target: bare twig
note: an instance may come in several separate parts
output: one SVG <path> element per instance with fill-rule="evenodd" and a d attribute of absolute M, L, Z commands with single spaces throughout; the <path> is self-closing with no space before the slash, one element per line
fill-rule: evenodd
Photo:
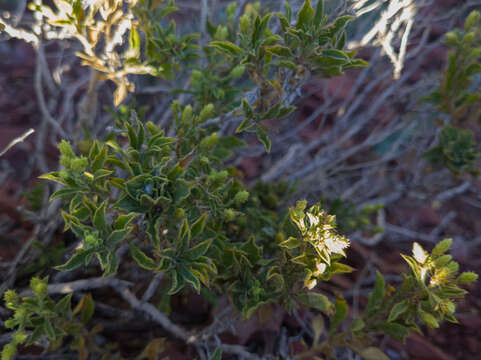
<path fill-rule="evenodd" d="M 99 277 L 95 278 L 92 278 L 73 281 L 72 282 L 52 284 L 48 285 L 47 292 L 49 294 L 65 294 L 80 291 L 88 290 L 105 287 L 115 287 L 117 286 L 124 287 L 132 285 L 130 282 L 111 277 L 109 278 L 104 278 Z M 21 296 L 28 296 L 32 295 L 31 290 L 25 290 L 20 293 Z"/>
<path fill-rule="evenodd" d="M 35 130 L 31 128 L 31 129 L 28 130 L 20 136 L 14 139 L 0 152 L 0 156 L 2 156 L 9 150 L 17 144 L 24 141 L 26 138 L 35 132 Z"/>

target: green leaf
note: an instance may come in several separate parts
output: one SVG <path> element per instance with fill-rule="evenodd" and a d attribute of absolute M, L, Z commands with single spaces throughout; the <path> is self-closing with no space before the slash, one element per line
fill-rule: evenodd
<path fill-rule="evenodd" d="M 418 312 L 421 318 L 426 324 L 427 325 L 432 328 L 437 328 L 439 327 L 439 323 L 437 319 L 431 314 L 421 309 L 418 309 Z"/>
<path fill-rule="evenodd" d="M 44 179 L 56 182 L 63 185 L 67 185 L 60 175 L 60 173 L 58 172 L 49 172 L 51 173 L 40 175 L 39 177 L 40 179 Z"/>
<path fill-rule="evenodd" d="M 191 284 L 198 293 L 200 290 L 200 282 L 198 278 L 186 267 L 185 266 L 181 266 L 178 271 L 178 275 L 182 277 L 184 281 Z"/>
<path fill-rule="evenodd" d="M 163 18 L 179 10 L 179 8 L 175 6 L 171 5 L 166 5 L 168 6 L 163 7 L 159 13 L 159 15 L 158 13 L 159 18 Z"/>
<path fill-rule="evenodd" d="M 342 16 L 336 19 L 336 20 L 332 28 L 331 29 L 331 35 L 335 35 L 338 31 L 344 28 L 348 22 L 352 21 L 354 18 L 353 16 L 345 15 L 347 16 Z"/>
<path fill-rule="evenodd" d="M 206 221 L 208 217 L 208 213 L 205 213 L 195 221 L 192 225 L 190 230 L 191 232 L 191 237 L 194 238 L 199 235 L 203 233 L 205 228 Z"/>
<path fill-rule="evenodd" d="M 472 63 L 474 64 L 470 64 L 465 70 L 466 76 L 471 76 L 481 72 L 481 64 L 479 63 Z"/>
<path fill-rule="evenodd" d="M 250 120 L 250 118 L 246 119 L 244 119 L 235 131 L 236 134 L 240 133 L 247 130 L 253 126 L 253 125 Z"/>
<path fill-rule="evenodd" d="M 130 50 L 129 57 L 137 58 L 138 59 L 140 55 L 140 38 L 139 34 L 136 29 L 133 26 L 130 30 L 129 42 Z"/>
<path fill-rule="evenodd" d="M 293 56 L 292 51 L 287 47 L 280 45 L 273 45 L 271 46 L 267 46 L 266 45 L 265 50 L 277 56 L 282 57 L 289 57 Z"/>
<path fill-rule="evenodd" d="M 213 240 L 209 239 L 202 242 L 190 249 L 185 252 L 185 257 L 191 261 L 197 260 L 199 258 L 204 255 L 208 250 Z"/>
<path fill-rule="evenodd" d="M 179 275 L 176 271 L 173 271 L 171 274 L 171 287 L 168 292 L 168 295 L 173 295 L 178 292 L 182 289 L 185 283 L 183 277 Z"/>
<path fill-rule="evenodd" d="M 405 326 L 398 323 L 392 322 L 393 323 L 383 322 L 377 325 L 377 327 L 385 333 L 390 336 L 395 340 L 404 342 L 407 336 L 409 336 L 410 332 L 409 328 Z"/>
<path fill-rule="evenodd" d="M 91 164 L 91 168 L 93 172 L 103 168 L 105 161 L 107 157 L 107 148 L 104 146 L 103 146 L 99 153 L 95 156 Z"/>
<path fill-rule="evenodd" d="M 264 129 L 261 128 L 263 127 L 257 126 L 256 131 L 257 137 L 259 141 L 263 144 L 267 152 L 269 153 L 271 149 L 271 141 L 268 135 Z"/>
<path fill-rule="evenodd" d="M 92 317 L 94 313 L 95 309 L 95 305 L 92 297 L 90 293 L 85 295 L 84 295 L 79 303 L 80 307 L 81 318 L 83 323 L 87 323 Z"/>
<path fill-rule="evenodd" d="M 67 198 L 72 197 L 78 194 L 82 189 L 79 188 L 67 187 L 54 192 L 50 197 L 50 201 L 51 201 L 57 198 L 62 197 Z"/>
<path fill-rule="evenodd" d="M 181 253 L 188 249 L 190 244 L 191 234 L 189 226 L 187 219 L 184 219 L 178 233 L 176 244 L 177 250 Z"/>
<path fill-rule="evenodd" d="M 113 231 L 108 237 L 105 244 L 109 247 L 112 248 L 116 247 L 118 244 L 122 242 L 131 231 L 133 229 L 130 227 L 129 227 L 122 229 Z"/>
<path fill-rule="evenodd" d="M 61 265 L 55 267 L 56 270 L 63 271 L 70 271 L 75 269 L 83 265 L 87 265 L 86 263 L 87 259 L 90 259 L 92 254 L 95 253 L 95 249 L 91 249 L 83 250 L 84 249 L 80 250 L 69 259 L 65 264 Z"/>
<path fill-rule="evenodd" d="M 323 20 L 324 10 L 324 0 L 318 0 L 315 12 L 314 19 L 314 24 L 318 29 L 321 24 L 322 18 Z"/>
<path fill-rule="evenodd" d="M 278 116 L 279 119 L 282 119 L 286 117 L 292 113 L 296 108 L 295 106 L 291 106 L 287 107 L 284 107 L 280 109 Z"/>
<path fill-rule="evenodd" d="M 241 101 L 243 111 L 246 118 L 249 119 L 253 119 L 255 116 L 254 110 L 247 100 L 246 99 L 242 99 L 242 103 Z M 239 130 L 239 128 L 242 126 L 239 126 L 238 131 L 237 129 L 236 132 L 240 132 L 243 130 Z"/>
<path fill-rule="evenodd" d="M 222 352 L 221 348 L 216 348 L 214 352 L 209 359 L 210 360 L 222 360 Z"/>
<path fill-rule="evenodd" d="M 330 270 L 331 274 L 332 274 L 351 273 L 354 269 L 351 267 L 345 264 L 335 262 L 331 264 Z"/>
<path fill-rule="evenodd" d="M 329 332 L 329 335 L 332 336 L 336 330 L 336 329 L 348 314 L 348 307 L 347 302 L 343 299 L 341 298 L 337 298 L 335 302 L 335 313 L 333 318 L 332 321 Z"/>
<path fill-rule="evenodd" d="M 149 257 L 142 251 L 137 247 L 134 244 L 130 243 L 130 252 L 133 259 L 143 268 L 149 270 L 154 270 L 156 267 L 154 260 Z"/>
<path fill-rule="evenodd" d="M 456 281 L 457 284 L 466 285 L 471 283 L 477 280 L 478 279 L 478 275 L 476 273 L 472 272 L 462 272 L 464 273 L 460 274 Z"/>
<path fill-rule="evenodd" d="M 312 23 L 314 16 L 314 10 L 311 5 L 311 1 L 309 0 L 305 0 L 305 1 L 302 6 L 297 15 L 297 22 L 296 27 L 298 28 L 304 25 L 304 26 L 308 26 Z"/>
<path fill-rule="evenodd" d="M 293 249 L 298 247 L 301 245 L 301 241 L 298 239 L 293 237 L 289 237 L 288 239 L 280 243 L 279 246 L 289 249 Z"/>
<path fill-rule="evenodd" d="M 322 51 L 322 55 L 325 57 L 334 59 L 339 60 L 345 61 L 349 61 L 350 59 L 349 57 L 344 51 L 336 49 L 327 49 Z"/>
<path fill-rule="evenodd" d="M 151 147 L 156 146 L 160 148 L 167 146 L 176 142 L 176 138 L 166 137 L 162 134 L 164 133 L 159 133 L 151 137 L 148 141 L 148 147 L 151 148 Z"/>
<path fill-rule="evenodd" d="M 59 314 L 67 316 L 67 315 L 71 313 L 71 300 L 73 293 L 69 293 L 60 300 L 54 307 L 54 311 Z"/>
<path fill-rule="evenodd" d="M 115 275 L 117 273 L 119 265 L 118 259 L 115 252 L 113 251 L 109 251 L 107 257 L 107 263 L 103 272 L 102 277 L 105 278 Z"/>
<path fill-rule="evenodd" d="M 265 32 L 272 16 L 274 14 L 270 13 L 267 13 L 261 20 L 259 16 L 257 16 L 257 17 L 254 24 L 254 30 L 252 36 L 252 44 L 254 48 L 256 48 Z"/>
<path fill-rule="evenodd" d="M 95 228 L 100 231 L 105 232 L 109 231 L 108 230 L 106 220 L 106 211 L 105 206 L 106 208 L 106 202 L 104 201 L 96 210 L 92 221 Z"/>
<path fill-rule="evenodd" d="M 113 228 L 116 230 L 120 230 L 125 228 L 134 218 L 138 216 L 138 214 L 134 213 L 130 213 L 126 215 L 119 215 L 113 225 Z"/>
<path fill-rule="evenodd" d="M 376 270 L 376 280 L 375 285 L 373 291 L 370 295 L 368 300 L 368 304 L 366 310 L 369 313 L 373 311 L 377 306 L 377 305 L 381 303 L 383 299 L 385 291 L 385 281 L 382 275 L 379 271 Z"/>
<path fill-rule="evenodd" d="M 56 339 L 55 331 L 50 321 L 50 320 L 45 318 L 43 322 L 43 327 L 44 331 L 47 336 L 51 341 L 55 341 Z"/>
<path fill-rule="evenodd" d="M 365 324 L 362 318 L 360 317 L 353 319 L 353 320 L 351 324 L 351 330 L 354 332 L 361 331 L 365 326 Z"/>
<path fill-rule="evenodd" d="M 406 299 L 394 305 L 390 312 L 387 322 L 391 322 L 395 321 L 398 317 L 407 311 L 409 307 L 409 301 Z"/>
<path fill-rule="evenodd" d="M 289 23 L 291 22 L 292 18 L 292 9 L 288 1 L 286 0 L 284 2 L 284 6 L 286 14 L 287 19 Z"/>
<path fill-rule="evenodd" d="M 307 293 L 296 295 L 296 299 L 301 302 L 305 306 L 316 309 L 325 313 L 329 316 L 331 314 L 333 309 L 333 305 L 326 296 L 318 293 L 312 292 Z"/>
<path fill-rule="evenodd" d="M 244 51 L 238 46 L 233 43 L 229 41 L 212 41 L 209 45 L 212 47 L 216 48 L 231 55 L 235 57 L 243 54 Z"/>
<path fill-rule="evenodd" d="M 360 350 L 358 353 L 363 359 L 368 360 L 390 360 L 390 359 L 383 351 L 376 347 L 367 347 L 367 348 Z"/>
<path fill-rule="evenodd" d="M 436 244 L 431 253 L 433 257 L 437 257 L 443 254 L 448 251 L 451 247 L 452 243 L 452 239 L 447 238 Z"/>

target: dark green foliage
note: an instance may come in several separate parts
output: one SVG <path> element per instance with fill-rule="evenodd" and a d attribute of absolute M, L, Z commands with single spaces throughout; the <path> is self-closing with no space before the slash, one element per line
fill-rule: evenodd
<path fill-rule="evenodd" d="M 425 99 L 435 104 L 441 112 L 449 116 L 448 125 L 444 125 L 439 134 L 439 144 L 425 153 L 426 159 L 435 165 L 447 167 L 455 174 L 469 173 L 476 177 L 480 174 L 476 162 L 480 154 L 479 149 L 479 144 L 475 141 L 473 133 L 468 127 L 481 120 L 480 106 L 481 102 L 481 93 L 472 86 L 474 77 L 481 72 L 481 14 L 477 11 L 472 11 L 466 20 L 463 32 L 457 29 L 446 34 L 445 44 L 453 50 L 449 54 L 448 66 L 438 89 Z"/>
<path fill-rule="evenodd" d="M 60 347 L 64 339 L 70 336 L 74 338 L 71 347 L 79 352 L 79 358 L 85 359 L 88 354 L 85 344 L 89 335 L 84 329 L 85 324 L 90 320 L 94 313 L 94 303 L 90 294 L 84 296 L 73 310 L 71 306 L 72 294 L 67 294 L 57 302 L 53 301 L 47 294 L 47 278 L 41 279 L 33 276 L 29 284 L 34 297 L 21 297 L 12 290 L 5 291 L 4 298 L 6 307 L 13 311 L 14 315 L 5 322 L 5 328 L 15 329 L 12 342 L 2 349 L 1 360 L 7 360 L 12 358 L 16 352 L 17 345 L 30 346 L 45 335 L 50 343 L 49 349 L 54 350 Z"/>
<path fill-rule="evenodd" d="M 475 176 L 479 176 L 479 170 L 476 165 L 476 160 L 481 153 L 478 148 L 471 130 L 459 128 L 452 126 L 444 126 L 440 132 L 439 137 L 439 145 L 432 148 L 424 155 L 430 162 L 436 165 L 443 165 L 450 169 L 453 173 L 458 174 L 465 172 L 467 172 Z"/>

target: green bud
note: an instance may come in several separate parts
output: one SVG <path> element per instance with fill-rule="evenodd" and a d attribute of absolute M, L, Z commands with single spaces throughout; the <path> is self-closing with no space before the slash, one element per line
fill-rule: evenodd
<path fill-rule="evenodd" d="M 233 2 L 229 4 L 226 9 L 226 13 L 227 17 L 229 20 L 233 20 L 237 7 L 237 3 L 235 2 Z"/>
<path fill-rule="evenodd" d="M 446 254 L 438 257 L 434 262 L 435 267 L 439 268 L 440 267 L 444 266 L 449 263 L 452 259 L 452 256 L 447 254 Z"/>
<path fill-rule="evenodd" d="M 276 234 L 275 239 L 277 243 L 280 243 L 284 241 L 285 239 L 285 235 L 282 233 L 280 232 Z"/>
<path fill-rule="evenodd" d="M 14 290 L 7 290 L 4 294 L 4 300 L 7 308 L 14 310 L 19 301 L 19 297 Z"/>
<path fill-rule="evenodd" d="M 100 245 L 100 240 L 98 237 L 91 233 L 90 233 L 85 236 L 84 240 L 86 244 L 93 247 L 96 246 Z"/>
<path fill-rule="evenodd" d="M 235 204 L 238 206 L 244 203 L 248 200 L 249 196 L 249 194 L 247 191 L 243 190 L 241 191 L 240 191 L 235 195 L 234 200 Z"/>
<path fill-rule="evenodd" d="M 17 350 L 15 345 L 12 343 L 5 345 L 2 351 L 1 356 L 1 360 L 9 360 L 13 358 L 16 353 Z"/>
<path fill-rule="evenodd" d="M 422 310 L 419 310 L 419 314 L 424 322 L 430 327 L 434 328 L 438 328 L 439 327 L 439 323 L 433 315 Z"/>
<path fill-rule="evenodd" d="M 223 171 L 217 172 L 216 177 L 216 181 L 221 183 L 225 182 L 228 176 L 228 172 L 225 170 L 221 170 Z"/>
<path fill-rule="evenodd" d="M 359 219 L 361 224 L 364 225 L 369 225 L 370 223 L 370 221 L 368 217 L 362 216 L 364 217 L 362 217 Z"/>
<path fill-rule="evenodd" d="M 202 80 L 202 78 L 203 76 L 201 71 L 199 70 L 193 70 L 191 76 L 191 82 L 196 81 L 196 82 Z"/>
<path fill-rule="evenodd" d="M 180 220 L 184 218 L 185 216 L 185 210 L 182 208 L 177 208 L 174 212 L 174 216 L 176 220 Z"/>
<path fill-rule="evenodd" d="M 455 312 L 455 305 L 452 301 L 446 300 L 441 303 L 440 306 L 444 313 L 449 313 L 451 314 Z"/>
<path fill-rule="evenodd" d="M 79 157 L 81 158 L 76 158 L 72 159 L 70 163 L 70 167 L 73 172 L 81 173 L 85 171 L 87 167 L 88 163 L 88 160 L 84 157 Z"/>
<path fill-rule="evenodd" d="M 61 155 L 60 158 L 60 163 L 64 168 L 69 169 L 71 168 L 71 164 L 72 158 Z"/>
<path fill-rule="evenodd" d="M 207 136 L 200 141 L 199 148 L 203 151 L 208 151 L 215 147 L 219 140 L 219 135 L 216 133 L 212 133 L 211 135 Z"/>
<path fill-rule="evenodd" d="M 458 34 L 454 32 L 449 32 L 445 35 L 447 43 L 451 44 L 455 44 L 459 41 L 458 37 Z"/>
<path fill-rule="evenodd" d="M 475 10 L 470 13 L 465 22 L 465 27 L 464 25 L 465 31 L 469 31 L 471 28 L 479 23 L 481 19 L 481 14 L 480 12 Z"/>
<path fill-rule="evenodd" d="M 470 44 L 474 41 L 475 37 L 475 33 L 473 32 L 469 32 L 464 35 L 463 40 L 465 43 Z"/>
<path fill-rule="evenodd" d="M 29 335 L 25 332 L 20 330 L 18 331 L 16 331 L 13 335 L 13 342 L 16 344 L 22 344 L 27 340 L 28 336 Z"/>
<path fill-rule="evenodd" d="M 15 320 L 13 319 L 9 319 L 4 322 L 4 324 L 5 328 L 10 329 L 14 327 L 15 325 Z"/>
<path fill-rule="evenodd" d="M 187 105 L 184 109 L 182 116 L 182 122 L 183 124 L 187 124 L 192 118 L 192 107 L 191 105 Z"/>
<path fill-rule="evenodd" d="M 59 177 L 63 179 L 67 179 L 69 176 L 69 175 L 68 171 L 64 170 L 60 170 L 59 173 Z"/>
<path fill-rule="evenodd" d="M 174 100 L 171 105 L 170 108 L 173 114 L 175 119 L 178 120 L 178 118 L 181 108 L 181 106 L 178 100 Z"/>
<path fill-rule="evenodd" d="M 197 70 L 193 70 L 191 76 L 190 82 L 192 87 L 195 89 L 200 89 L 202 82 L 203 76 L 201 71 Z"/>
<path fill-rule="evenodd" d="M 232 209 L 225 209 L 224 212 L 224 217 L 227 222 L 233 221 L 235 219 L 236 215 L 235 211 Z"/>
<path fill-rule="evenodd" d="M 231 70 L 230 75 L 233 79 L 235 79 L 240 78 L 243 74 L 245 70 L 245 66 L 241 65 L 238 65 Z"/>
<path fill-rule="evenodd" d="M 432 255 L 433 257 L 437 257 L 443 254 L 451 248 L 452 243 L 452 239 L 451 239 L 448 238 L 443 240 L 437 244 L 436 245 L 432 251 Z"/>
<path fill-rule="evenodd" d="M 70 144 L 70 143 L 64 140 L 63 140 L 58 144 L 58 148 L 61 154 L 62 155 L 68 158 L 72 158 L 75 157 L 75 153 L 74 153 Z"/>
<path fill-rule="evenodd" d="M 201 164 L 208 165 L 210 164 L 210 161 L 208 157 L 204 156 L 203 155 L 200 159 L 200 161 L 203 163 Z"/>
<path fill-rule="evenodd" d="M 218 172 L 214 170 L 213 169 L 208 177 L 209 179 L 212 183 L 224 183 L 228 176 L 228 172 L 225 170 Z"/>
<path fill-rule="evenodd" d="M 370 214 L 374 213 L 378 210 L 376 205 L 366 205 L 368 206 L 364 206 L 361 211 L 364 214 Z"/>
<path fill-rule="evenodd" d="M 477 280 L 478 279 L 478 275 L 476 273 L 472 272 L 464 272 L 456 279 L 456 283 L 459 284 L 466 285 L 471 283 Z"/>
<path fill-rule="evenodd" d="M 27 316 L 27 311 L 25 308 L 21 307 L 20 307 L 18 308 L 17 308 L 14 314 L 14 320 L 16 320 L 20 322 L 23 322 Z"/>
<path fill-rule="evenodd" d="M 459 264 L 456 262 L 452 261 L 446 265 L 446 269 L 452 274 L 454 274 L 458 272 L 459 270 Z"/>
<path fill-rule="evenodd" d="M 214 105 L 212 104 L 206 104 L 208 105 L 204 106 L 200 113 L 199 118 L 200 122 L 202 123 L 209 119 L 213 116 L 214 112 Z"/>
<path fill-rule="evenodd" d="M 46 281 L 43 280 L 37 277 L 33 277 L 30 281 L 30 286 L 32 290 L 37 297 L 41 297 L 45 295 L 47 292 L 47 286 Z"/>
<path fill-rule="evenodd" d="M 251 21 L 250 17 L 246 14 L 245 14 L 241 16 L 239 22 L 239 28 L 240 32 L 244 34 L 248 34 L 250 32 L 251 26 Z"/>
<path fill-rule="evenodd" d="M 223 40 L 227 39 L 228 35 L 228 30 L 225 26 L 219 25 L 216 30 L 216 32 L 214 36 L 217 40 Z"/>
<path fill-rule="evenodd" d="M 152 122 L 150 121 L 148 121 L 145 125 L 151 135 L 155 135 L 161 131 L 159 127 Z"/>

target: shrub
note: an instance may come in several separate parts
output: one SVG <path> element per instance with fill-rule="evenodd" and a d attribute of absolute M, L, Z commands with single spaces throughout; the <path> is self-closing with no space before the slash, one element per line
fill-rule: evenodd
<path fill-rule="evenodd" d="M 54 9 L 37 1 L 31 8 L 49 24 L 62 28 L 81 43 L 82 51 L 77 54 L 97 74 L 93 81 L 110 80 L 115 83 L 113 125 L 109 134 L 101 139 L 86 138 L 76 143 L 60 141 L 60 170 L 41 176 L 62 186 L 50 198 L 62 200 L 65 229 L 73 231 L 78 243 L 66 262 L 55 268 L 60 271 L 82 270 L 93 262 L 99 266 L 105 279 L 96 279 L 94 284 L 74 283 L 85 288 L 99 283 L 110 286 L 138 310 L 147 314 L 172 334 L 190 344 L 213 351 L 217 345 L 207 337 L 193 335 L 174 324 L 151 303 L 139 301 L 116 276 L 135 266 L 163 277 L 168 284 L 163 298 L 193 290 L 206 296 L 225 295 L 245 320 L 270 304 L 281 304 L 290 312 L 302 305 L 321 312 L 329 321 L 328 331 L 316 336 L 308 353 L 335 359 L 335 348 L 348 348 L 366 359 L 387 359 L 386 355 L 376 346 L 375 334 L 386 334 L 403 342 L 412 331 L 420 332 L 420 323 L 435 328 L 444 320 L 455 322 L 455 305 L 467 292 L 459 287 L 476 281 L 477 275 L 470 272 L 459 273 L 459 265 L 447 254 L 452 242 L 448 239 L 439 242 L 430 253 L 415 242 L 411 256 L 402 255 L 409 267 L 397 289 L 387 284 L 380 272 L 364 312 L 341 328 L 348 315 L 348 304 L 341 296 L 331 299 L 315 290 L 317 284 L 337 274 L 350 273 L 353 269 L 342 262 L 349 240 L 336 232 L 336 218 L 322 209 L 320 205 L 299 201 L 293 206 L 287 205 L 291 187 L 283 183 L 246 186 L 238 170 L 227 164 L 237 150 L 247 145 L 238 134 L 253 131 L 268 153 L 272 147 L 268 133 L 276 120 L 286 117 L 295 110 L 292 104 L 298 89 L 310 78 L 342 75 L 345 69 L 368 66 L 354 52 L 345 50 L 346 37 L 345 26 L 353 18 L 345 15 L 331 20 L 324 12 L 323 1 L 306 0 L 295 16 L 286 1 L 284 14 L 262 12 L 258 4 L 247 5 L 237 23 L 235 2 L 227 7 L 226 22 L 216 26 L 208 22 L 207 31 L 212 41 L 201 49 L 196 45 L 197 33 L 178 36 L 174 20 L 167 25 L 163 19 L 177 9 L 173 1 L 119 0 L 89 2 L 56 0 Z M 75 308 L 71 309 L 72 293 L 57 301 L 49 296 L 59 292 L 57 284 L 47 285 L 47 278 L 30 280 L 32 296 L 21 296 L 11 289 L 4 294 L 6 306 L 15 313 L 4 325 L 15 330 L 12 341 L 2 350 L 2 360 L 12 359 L 18 345 L 30 345 L 45 338 L 49 350 L 57 350 L 67 341 L 83 360 L 90 356 L 112 358 L 117 355 L 97 346 L 94 337 L 102 327 L 89 328 L 94 311 L 94 299 L 89 295 L 82 297 Z M 169 134 L 160 126 L 146 120 L 127 95 L 134 90 L 134 82 L 129 75 L 142 74 L 171 78 L 179 71 L 190 71 L 191 105 L 173 101 L 170 108 L 173 126 Z M 472 170 L 472 162 L 477 155 L 470 133 L 447 126 L 440 132 L 440 144 L 426 155 L 431 159 L 442 156 L 452 171 Z M 433 98 L 451 99 L 452 85 L 446 85 L 459 57 L 452 54 L 447 78 Z M 211 357 L 220 360 L 221 351 L 255 358 L 245 350 L 220 344 Z M 453 33 L 446 38 L 463 50 L 467 39 Z M 471 63 L 464 79 L 457 78 L 463 90 L 476 70 Z M 363 226 L 376 207 L 365 210 L 365 223 L 346 222 L 344 226 Z M 467 19 L 466 31 L 477 25 L 479 16 L 475 13 Z M 472 104 L 470 93 L 452 106 Z M 145 348 L 161 352 L 162 344 L 151 343 Z M 451 114 L 455 110 L 442 102 L 440 109 Z M 124 257 L 126 248 L 131 258 Z"/>

